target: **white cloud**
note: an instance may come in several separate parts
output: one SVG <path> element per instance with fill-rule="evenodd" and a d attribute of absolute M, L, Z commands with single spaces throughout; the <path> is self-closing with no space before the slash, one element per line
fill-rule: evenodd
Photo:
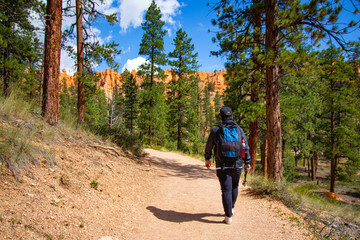
<path fill-rule="evenodd" d="M 156 3 L 160 9 L 163 16 L 163 20 L 167 23 L 174 25 L 176 23 L 173 18 L 175 16 L 182 13 L 181 12 L 180 9 L 179 11 L 180 6 L 179 2 L 176 0 L 157 0 Z"/>
<path fill-rule="evenodd" d="M 62 49 L 61 51 L 60 62 L 60 68 L 61 72 L 64 68 L 65 69 L 67 73 L 73 75 L 76 71 L 75 60 L 69 56 L 67 52 L 66 51 Z M 72 46 L 76 51 L 76 44 L 75 40 L 71 40 L 73 41 L 69 41 L 68 44 L 68 45 Z"/>
<path fill-rule="evenodd" d="M 131 51 L 131 47 L 129 45 L 127 49 L 122 49 L 122 52 L 120 53 L 124 54 L 129 53 Z"/>
<path fill-rule="evenodd" d="M 122 67 L 122 72 L 126 69 L 130 70 L 128 71 L 137 70 L 140 65 L 146 62 L 146 59 L 142 57 L 138 57 L 134 59 L 128 59 L 123 68 Z"/>
<path fill-rule="evenodd" d="M 120 0 L 121 2 L 119 7 L 120 19 L 120 27 L 124 33 L 130 27 L 136 28 L 140 26 L 143 21 L 144 15 L 151 3 L 151 0 Z M 156 0 L 155 2 L 160 9 L 162 14 L 162 20 L 171 25 L 175 25 L 176 21 L 172 18 L 181 13 L 179 9 L 182 5 L 176 0 Z"/>

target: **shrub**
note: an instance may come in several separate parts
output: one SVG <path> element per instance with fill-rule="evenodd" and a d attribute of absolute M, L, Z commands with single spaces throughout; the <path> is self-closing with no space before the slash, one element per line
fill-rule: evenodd
<path fill-rule="evenodd" d="M 256 176 L 249 179 L 248 184 L 252 187 L 252 191 L 254 194 L 268 196 L 273 198 L 282 202 L 287 206 L 295 209 L 298 208 L 300 201 L 298 198 L 291 193 L 290 188 L 286 183 L 279 183 L 271 181 L 268 180 L 261 176 Z"/>

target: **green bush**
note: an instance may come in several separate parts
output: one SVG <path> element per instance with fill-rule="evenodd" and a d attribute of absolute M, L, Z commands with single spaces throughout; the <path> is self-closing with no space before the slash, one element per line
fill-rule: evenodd
<path fill-rule="evenodd" d="M 285 205 L 294 209 L 298 208 L 300 202 L 299 198 L 298 198 L 291 193 L 290 188 L 287 184 L 283 182 L 281 183 L 270 181 L 261 176 L 256 176 L 249 179 L 248 183 L 252 188 L 252 192 L 257 195 L 262 195 L 271 197 L 284 203 Z"/>
<path fill-rule="evenodd" d="M 128 131 L 128 130 L 122 127 L 118 126 L 116 126 L 110 127 L 106 125 L 107 126 L 100 126 L 96 128 L 92 128 L 93 131 L 97 134 L 111 141 L 117 145 L 125 149 L 130 151 L 136 155 L 139 156 L 143 156 L 143 150 L 141 141 L 138 137 L 137 135 L 131 135 Z"/>

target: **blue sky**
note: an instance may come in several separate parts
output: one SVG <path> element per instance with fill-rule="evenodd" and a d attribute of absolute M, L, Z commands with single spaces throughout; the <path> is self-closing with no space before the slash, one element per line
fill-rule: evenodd
<path fill-rule="evenodd" d="M 176 31 L 181 27 L 188 35 L 195 47 L 195 52 L 198 52 L 198 61 L 201 66 L 198 70 L 203 71 L 212 72 L 215 70 L 222 70 L 224 67 L 224 59 L 210 55 L 210 51 L 214 50 L 218 50 L 218 46 L 210 40 L 215 34 L 207 31 L 216 29 L 211 23 L 211 19 L 215 18 L 215 14 L 207 5 L 208 0 L 155 0 L 162 13 L 165 24 L 164 28 L 168 31 L 164 39 L 165 54 L 174 50 L 173 41 Z M 100 42 L 105 43 L 112 41 L 119 44 L 122 53 L 116 57 L 116 61 L 120 64 L 120 73 L 125 67 L 130 70 L 135 69 L 145 61 L 145 56 L 139 56 L 138 53 L 143 31 L 141 27 L 146 10 L 151 5 L 151 0 L 104 0 L 102 5 L 99 0 L 95 0 L 98 2 L 98 10 L 106 14 L 116 13 L 120 21 L 111 27 L 104 19 L 100 19 L 94 25 L 92 30 L 96 35 Z M 73 60 L 63 52 L 61 56 L 61 69 L 65 69 L 70 73 L 75 72 Z M 63 21 L 63 29 L 67 29 L 74 20 L 65 18 Z M 344 13 L 341 17 L 340 21 L 347 21 L 354 16 L 348 13 Z M 94 69 L 98 71 L 103 71 L 107 68 L 106 64 L 102 63 Z M 358 30 L 350 36 L 353 40 L 358 39 L 360 34 Z M 69 42 L 70 45 L 76 46 L 76 42 Z M 349 0 L 341 0 L 348 5 Z M 359 21 L 359 15 L 354 20 Z M 164 69 L 169 68 L 164 65 Z"/>
<path fill-rule="evenodd" d="M 210 51 L 217 49 L 217 44 L 212 43 L 211 38 L 215 35 L 207 31 L 214 28 L 211 23 L 211 19 L 216 16 L 207 5 L 208 1 L 180 0 L 155 0 L 162 13 L 165 24 L 164 28 L 168 31 L 164 39 L 165 54 L 173 50 L 173 40 L 177 31 L 180 27 L 187 32 L 189 38 L 192 38 L 192 42 L 198 55 L 198 61 L 201 66 L 198 70 L 212 72 L 215 70 L 222 70 L 224 67 L 224 60 L 218 57 L 210 56 Z M 145 61 L 146 56 L 139 56 L 138 53 L 143 31 L 141 26 L 146 10 L 151 5 L 151 0 L 105 0 L 103 5 L 99 4 L 99 9 L 105 13 L 112 13 L 116 12 L 120 22 L 111 27 L 103 18 L 98 20 L 93 29 L 100 41 L 105 43 L 111 41 L 118 43 L 122 53 L 116 57 L 116 61 L 120 64 L 120 73 L 125 67 L 132 70 L 137 68 L 137 66 Z M 63 52 L 61 56 L 61 69 L 65 69 L 69 72 L 74 72 L 73 61 Z M 109 67 L 103 63 L 96 67 L 96 70 L 103 71 Z M 63 29 L 69 26 L 71 19 L 63 19 Z M 71 45 L 76 46 L 75 42 L 70 43 Z M 164 66 L 165 69 L 169 67 Z"/>

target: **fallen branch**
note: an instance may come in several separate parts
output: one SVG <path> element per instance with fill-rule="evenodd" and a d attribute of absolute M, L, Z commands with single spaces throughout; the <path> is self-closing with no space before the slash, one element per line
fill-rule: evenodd
<path fill-rule="evenodd" d="M 116 155 L 120 157 L 121 155 L 115 148 L 111 147 L 107 147 L 99 145 L 88 145 L 91 147 L 103 149 L 107 150 L 111 150 L 116 153 Z"/>

